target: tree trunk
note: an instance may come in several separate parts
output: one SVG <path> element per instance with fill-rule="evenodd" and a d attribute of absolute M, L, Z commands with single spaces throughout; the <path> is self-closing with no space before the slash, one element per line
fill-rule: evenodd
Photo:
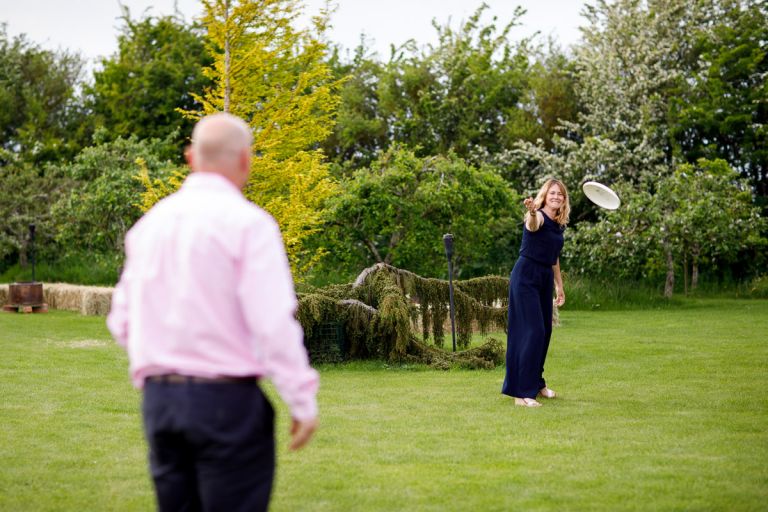
<path fill-rule="evenodd" d="M 29 265 L 28 252 L 26 246 L 23 246 L 19 248 L 19 264 L 21 268 L 25 268 Z"/>
<path fill-rule="evenodd" d="M 699 269 L 698 261 L 699 261 L 700 248 L 698 244 L 695 244 L 692 253 L 692 265 L 691 288 L 692 290 L 696 290 L 698 285 Z"/>
<path fill-rule="evenodd" d="M 688 296 L 688 259 L 687 254 L 683 256 L 684 289 L 684 294 Z"/>
<path fill-rule="evenodd" d="M 394 250 L 398 245 L 401 238 L 402 238 L 400 232 L 394 232 L 391 236 L 388 246 L 387 253 L 386 257 L 384 258 L 384 262 L 391 265 L 394 252 Z"/>
<path fill-rule="evenodd" d="M 18 250 L 18 261 L 21 268 L 26 268 L 29 264 L 30 249 L 29 245 L 29 239 L 27 235 L 20 230 L 16 232 L 11 236 L 16 236 L 19 243 L 17 248 Z"/>
<path fill-rule="evenodd" d="M 664 298 L 671 298 L 673 294 L 674 286 L 674 262 L 671 248 L 669 243 L 670 242 L 666 241 L 663 243 L 666 256 L 667 266 L 667 270 L 664 293 Z"/>
<path fill-rule="evenodd" d="M 697 289 L 698 283 L 699 271 L 698 262 L 694 259 L 692 266 L 692 270 L 691 287 L 692 291 Z"/>
<path fill-rule="evenodd" d="M 363 242 L 373 256 L 377 263 L 383 263 L 385 262 L 382 258 L 374 243 L 372 241 L 365 239 Z"/>
<path fill-rule="evenodd" d="M 228 25 L 230 21 L 230 0 L 225 0 L 225 33 L 224 56 L 224 73 L 225 87 L 223 105 L 224 112 L 229 112 L 230 108 L 230 97 L 231 93 L 230 76 L 231 60 L 230 37 Z"/>

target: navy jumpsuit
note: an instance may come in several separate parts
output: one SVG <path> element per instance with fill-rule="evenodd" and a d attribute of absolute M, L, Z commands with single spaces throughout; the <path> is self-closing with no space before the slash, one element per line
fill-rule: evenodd
<path fill-rule="evenodd" d="M 536 232 L 531 232 L 524 226 L 520 255 L 510 275 L 507 337 L 506 374 L 502 389 L 503 394 L 520 398 L 535 398 L 540 390 L 546 386 L 543 376 L 544 366 L 552 331 L 553 295 L 554 276 L 552 266 L 556 264 L 563 245 L 563 228 L 542 212 L 544 219 L 542 226 Z"/>

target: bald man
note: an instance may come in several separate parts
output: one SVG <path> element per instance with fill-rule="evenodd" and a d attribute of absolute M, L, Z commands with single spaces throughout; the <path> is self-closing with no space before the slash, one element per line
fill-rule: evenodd
<path fill-rule="evenodd" d="M 297 303 L 289 267 L 278 226 L 271 216 L 245 199 L 241 192 L 249 177 L 252 136 L 247 124 L 238 118 L 222 113 L 204 118 L 195 126 L 187 156 L 192 171 L 179 191 L 157 203 L 126 235 L 126 265 L 115 290 L 107 324 L 114 337 L 128 352 L 133 384 L 144 391 L 142 409 L 152 475 L 160 511 L 248 511 L 267 510 L 275 467 L 273 409 L 258 385 L 259 379 L 270 378 L 292 414 L 290 449 L 297 450 L 309 441 L 317 426 L 317 403 L 318 375 L 309 365 L 302 339 L 302 330 L 294 316 Z"/>

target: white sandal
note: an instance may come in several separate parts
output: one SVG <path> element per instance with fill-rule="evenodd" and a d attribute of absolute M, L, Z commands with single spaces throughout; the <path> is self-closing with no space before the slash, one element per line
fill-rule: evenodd
<path fill-rule="evenodd" d="M 553 399 L 557 397 L 557 393 L 554 391 L 546 387 L 545 387 L 538 391 L 539 392 L 538 396 L 545 397 L 543 398 Z"/>
<path fill-rule="evenodd" d="M 534 399 L 530 398 L 520 398 L 514 397 L 515 405 L 519 406 L 528 407 L 539 407 L 543 405 Z"/>

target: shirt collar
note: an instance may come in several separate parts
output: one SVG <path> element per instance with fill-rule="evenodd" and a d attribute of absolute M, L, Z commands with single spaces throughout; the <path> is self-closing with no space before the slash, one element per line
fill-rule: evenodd
<path fill-rule="evenodd" d="M 213 172 L 207 172 L 193 171 L 186 178 L 182 186 L 183 189 L 199 189 L 223 191 L 242 195 L 242 191 L 227 179 L 221 175 Z"/>

